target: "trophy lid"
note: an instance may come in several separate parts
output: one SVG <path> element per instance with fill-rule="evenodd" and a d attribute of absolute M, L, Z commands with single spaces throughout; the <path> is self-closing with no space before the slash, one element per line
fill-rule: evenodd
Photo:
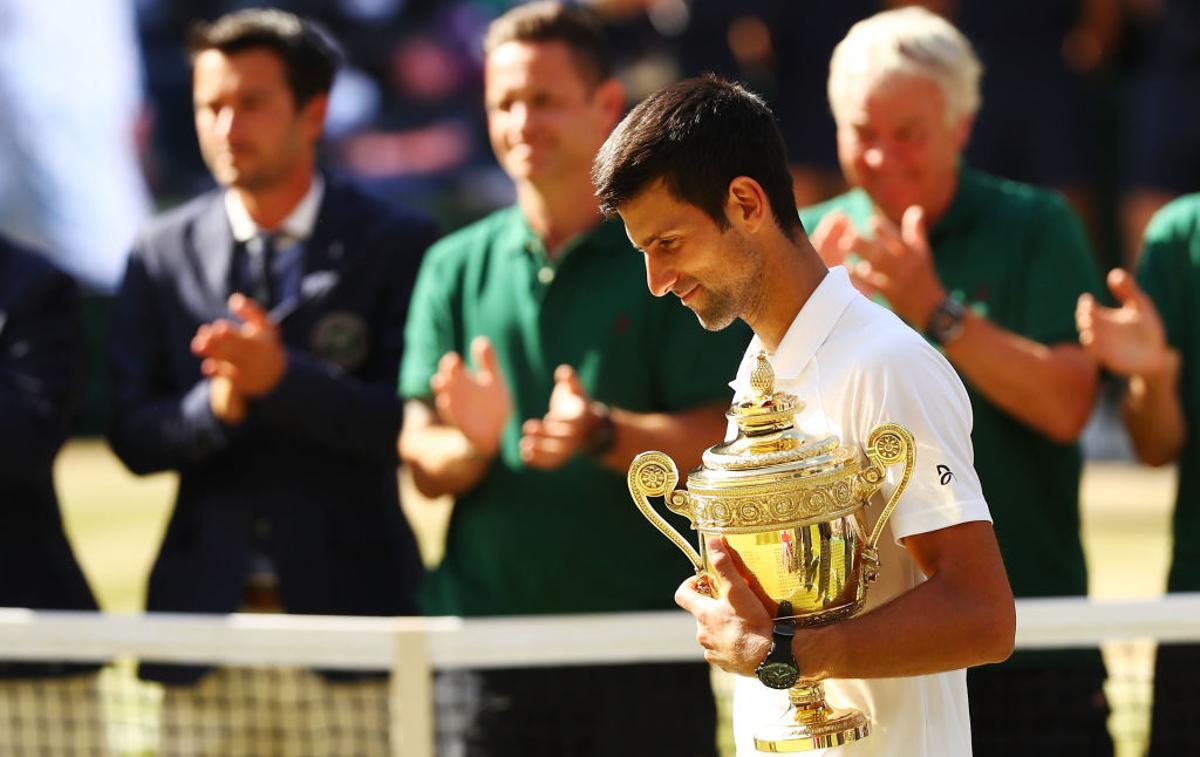
<path fill-rule="evenodd" d="M 856 468 L 857 456 L 842 445 L 837 436 L 811 437 L 795 426 L 795 417 L 805 407 L 796 396 L 775 389 L 775 376 L 766 353 L 760 351 L 750 379 L 752 393 L 749 399 L 733 403 L 726 415 L 737 424 L 738 431 L 735 439 L 712 446 L 703 453 L 701 465 L 688 475 L 688 489 L 731 488 L 775 478 L 803 478 L 830 473 L 848 466 Z"/>

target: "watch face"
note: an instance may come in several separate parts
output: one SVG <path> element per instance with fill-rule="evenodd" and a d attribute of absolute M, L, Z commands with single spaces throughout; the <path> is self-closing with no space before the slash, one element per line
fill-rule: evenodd
<path fill-rule="evenodd" d="M 784 662 L 766 662 L 758 669 L 757 674 L 760 681 L 769 688 L 778 689 L 784 689 L 791 688 L 799 678 L 799 673 L 795 666 Z"/>

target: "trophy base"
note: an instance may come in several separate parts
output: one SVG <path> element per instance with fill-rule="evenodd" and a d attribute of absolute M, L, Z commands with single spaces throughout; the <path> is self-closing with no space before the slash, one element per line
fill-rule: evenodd
<path fill-rule="evenodd" d="M 862 739 L 870 735 L 870 723 L 864 714 L 856 710 L 836 710 L 822 706 L 812 710 L 803 709 L 789 711 L 786 721 L 761 729 L 755 736 L 755 747 L 759 752 L 774 753 L 795 753 L 838 746 Z"/>

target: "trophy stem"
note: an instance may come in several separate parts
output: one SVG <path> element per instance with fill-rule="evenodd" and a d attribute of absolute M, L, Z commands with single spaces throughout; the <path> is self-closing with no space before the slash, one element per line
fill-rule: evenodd
<path fill-rule="evenodd" d="M 755 746 L 759 751 L 771 753 L 794 753 L 837 746 L 862 739 L 870 734 L 869 721 L 863 713 L 853 709 L 841 710 L 830 708 L 825 701 L 823 686 L 820 681 L 802 679 L 788 691 L 791 707 L 781 722 L 762 729 L 755 736 Z"/>

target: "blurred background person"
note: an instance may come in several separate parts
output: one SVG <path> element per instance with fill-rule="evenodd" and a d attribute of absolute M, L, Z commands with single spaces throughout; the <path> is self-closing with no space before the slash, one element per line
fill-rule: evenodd
<path fill-rule="evenodd" d="M 523 5 L 494 21 L 485 38 L 485 108 L 495 157 L 516 185 L 517 203 L 447 237 L 430 250 L 422 266 L 408 322 L 400 390 L 407 403 L 400 450 L 423 494 L 456 496 L 443 561 L 428 581 L 424 608 L 431 614 L 476 616 L 664 610 L 685 563 L 629 502 L 625 474 L 634 455 L 649 448 L 668 451 L 688 470 L 724 433 L 729 379 L 750 336 L 743 327 L 709 335 L 683 308 L 646 292 L 643 268 L 619 221 L 602 219 L 589 175 L 594 155 L 625 109 L 624 91 L 615 79 L 600 28 L 590 14 L 554 2 Z M 611 754 L 715 755 L 715 709 L 707 665 L 699 662 L 444 672 L 437 677 L 439 752 L 446 755 Z M 663 728 L 663 723 L 686 723 L 686 728 Z"/>
<path fill-rule="evenodd" d="M 70 416 L 78 399 L 82 378 L 82 342 L 80 292 L 75 282 L 35 254 L 0 236 L 0 508 L 5 526 L 0 531 L 0 607 L 71 610 L 97 610 L 96 603 L 66 537 L 52 475 L 53 463 L 68 433 Z M 93 723 L 102 722 L 96 666 L 0 662 L 0 754 L 40 753 L 78 756 L 108 753 L 103 734 Z"/>
<path fill-rule="evenodd" d="M 393 210 L 317 167 L 315 158 L 339 55 L 319 28 L 279 10 L 249 10 L 196 26 L 189 40 L 194 70 L 194 114 L 202 153 L 220 187 L 151 222 L 134 249 L 115 309 L 111 358 L 118 398 L 110 441 L 115 452 L 135 474 L 177 470 L 181 480 L 170 523 L 149 580 L 147 609 L 151 611 L 224 613 L 240 610 L 345 615 L 407 615 L 417 613 L 413 594 L 422 571 L 412 532 L 398 505 L 395 444 L 402 408 L 394 390 L 402 349 L 404 316 L 420 255 L 435 237 L 430 224 Z M 307 671 L 293 671 L 274 687 L 296 692 L 298 704 L 327 715 L 303 720 L 299 729 L 281 727 L 286 713 L 268 698 L 252 699 L 241 729 L 222 719 L 229 692 L 271 684 L 261 671 L 142 665 L 141 676 L 168 684 L 164 702 L 164 751 L 267 754 L 290 750 L 292 739 L 321 754 L 386 754 L 388 747 L 387 680 L 327 680 Z M 330 727 L 341 719 L 356 727 Z"/>
<path fill-rule="evenodd" d="M 85 7 L 59 0 L 0 0 L 0 217 L 0 233 L 34 245 L 90 290 L 111 295 L 120 279 L 129 247 L 151 208 L 138 161 L 137 143 L 142 125 L 141 64 L 132 3 L 127 0 L 96 0 Z"/>
<path fill-rule="evenodd" d="M 1200 549 L 1195 545 L 1200 529 L 1200 449 L 1195 432 L 1200 426 L 1200 375 L 1196 361 L 1200 356 L 1200 315 L 1196 310 L 1196 297 L 1200 295 L 1200 193 L 1174 200 L 1155 215 L 1147 228 L 1136 280 L 1123 270 L 1113 270 L 1107 282 L 1120 307 L 1105 308 L 1091 295 L 1080 296 L 1077 317 L 1081 345 L 1111 372 L 1128 380 L 1122 403 L 1122 416 L 1140 462 L 1157 466 L 1178 462 L 1178 484 L 1173 523 L 1174 543 L 1167 584 L 1167 592 L 1200 592 Z M 1194 718 L 1200 692 L 1195 673 L 1200 665 L 1200 644 L 1160 644 L 1155 665 L 1150 756 L 1188 754 L 1200 752 L 1200 724 Z"/>
<path fill-rule="evenodd" d="M 1077 345 L 1073 311 L 1079 294 L 1099 288 L 1091 251 L 1078 218 L 1059 194 L 988 176 L 961 160 L 979 103 L 980 64 L 966 38 L 945 20 L 921 7 L 884 12 L 854 26 L 835 50 L 830 66 L 829 98 L 838 126 L 838 155 L 853 191 L 801 212 L 801 219 L 826 264 L 846 266 L 860 291 L 880 299 L 941 349 L 962 378 L 972 401 L 975 462 L 1015 596 L 1087 596 L 1087 574 L 1080 535 L 1079 490 L 1082 461 L 1077 439 L 1091 413 L 1097 385 L 1097 364 Z M 973 746 L 976 754 L 1006 753 L 1032 742 L 1051 752 L 1110 753 L 1103 662 L 1095 649 L 1016 654 L 1006 664 L 968 669 Z"/>
<path fill-rule="evenodd" d="M 1171 199 L 1185 193 L 1200 190 L 1200 104 L 1194 94 L 1200 90 L 1200 4 L 1192 0 L 1127 0 L 1130 29 L 1129 72 L 1123 111 L 1127 119 L 1124 128 L 1123 192 L 1120 205 L 1124 248 L 1123 263 L 1132 268 L 1150 217 Z"/>

